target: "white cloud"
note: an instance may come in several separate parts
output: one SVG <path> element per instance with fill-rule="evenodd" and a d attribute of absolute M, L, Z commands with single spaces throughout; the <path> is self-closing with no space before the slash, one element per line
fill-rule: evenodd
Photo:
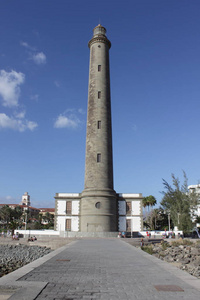
<path fill-rule="evenodd" d="M 7 195 L 9 196 L 0 196 L 0 200 L 1 204 L 6 204 L 4 205 L 9 204 L 19 204 L 20 201 L 16 199 L 11 196 Z"/>
<path fill-rule="evenodd" d="M 26 48 L 30 48 L 30 47 L 27 42 L 25 42 L 21 41 L 20 44 L 22 46 Z"/>
<path fill-rule="evenodd" d="M 32 131 L 39 126 L 38 125 L 36 122 L 30 121 L 26 121 L 26 125 L 28 129 Z"/>
<path fill-rule="evenodd" d="M 32 57 L 33 60 L 36 64 L 40 65 L 41 64 L 45 64 L 46 62 L 46 55 L 42 52 L 38 52 L 40 53 L 33 54 Z"/>
<path fill-rule="evenodd" d="M 42 52 L 36 52 L 37 50 L 36 48 L 30 45 L 26 42 L 21 40 L 20 45 L 27 49 L 27 51 L 30 57 L 28 58 L 34 61 L 35 63 L 39 65 L 47 63 L 46 62 L 46 55 Z"/>
<path fill-rule="evenodd" d="M 24 83 L 25 77 L 25 76 L 23 73 L 12 70 L 11 72 L 7 72 L 4 70 L 0 70 L 0 95 L 2 98 L 2 105 L 6 107 L 11 107 L 18 106 L 18 101 L 20 94 L 20 88 L 19 86 Z"/>
<path fill-rule="evenodd" d="M 84 115 L 85 113 L 85 111 L 81 108 L 79 109 L 78 110 L 79 113 Z"/>
<path fill-rule="evenodd" d="M 33 95 L 31 95 L 30 98 L 32 100 L 38 101 L 39 97 L 39 95 L 37 94 Z"/>
<path fill-rule="evenodd" d="M 15 112 L 15 117 L 19 119 L 23 119 L 25 117 L 26 111 L 22 111 L 20 112 Z"/>
<path fill-rule="evenodd" d="M 27 42 L 21 41 L 20 44 L 22 46 L 29 50 L 34 51 L 36 51 L 36 48 L 28 44 Z"/>
<path fill-rule="evenodd" d="M 72 115 L 69 117 L 63 115 L 59 115 L 54 124 L 54 127 L 57 128 L 77 128 L 80 122 L 80 120 L 76 117 L 73 115 Z"/>
<path fill-rule="evenodd" d="M 23 132 L 28 129 L 32 131 L 37 127 L 38 127 L 38 125 L 37 123 L 32 121 L 28 121 L 28 120 L 24 118 L 25 114 L 26 113 L 24 113 L 23 117 L 21 112 L 21 118 L 19 118 L 19 116 L 14 117 L 12 116 L 10 117 L 3 113 L 0 113 L 0 129 L 10 129 L 15 130 L 21 132 Z"/>

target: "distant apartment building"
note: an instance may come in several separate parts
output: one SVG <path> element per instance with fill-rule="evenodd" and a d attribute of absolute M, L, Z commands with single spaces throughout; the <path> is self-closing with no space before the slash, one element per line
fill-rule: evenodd
<path fill-rule="evenodd" d="M 198 185 L 192 185 L 188 186 L 188 188 L 189 192 L 193 192 L 193 191 L 197 193 L 198 195 L 199 193 L 199 203 L 196 210 L 194 211 L 194 215 L 198 216 L 199 218 L 200 216 L 200 184 L 196 184 Z"/>

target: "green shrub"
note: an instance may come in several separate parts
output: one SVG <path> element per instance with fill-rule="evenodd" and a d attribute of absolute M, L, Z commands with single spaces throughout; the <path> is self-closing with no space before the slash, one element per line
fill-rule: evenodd
<path fill-rule="evenodd" d="M 180 240 L 171 242 L 171 245 L 175 247 L 177 247 L 181 245 L 185 245 L 189 246 L 195 244 L 193 242 L 187 239 L 183 239 L 185 240 Z"/>
<path fill-rule="evenodd" d="M 162 249 L 165 250 L 169 247 L 170 247 L 169 243 L 165 242 L 163 242 L 162 244 L 161 242 Z"/>
<path fill-rule="evenodd" d="M 151 255 L 153 254 L 153 250 L 152 246 L 144 246 L 142 247 L 141 248 L 141 249 Z"/>
<path fill-rule="evenodd" d="M 182 242 L 183 245 L 192 245 L 195 244 L 191 241 L 187 239 L 184 239 Z"/>
<path fill-rule="evenodd" d="M 171 242 L 171 245 L 175 247 L 179 247 L 177 246 L 182 245 L 182 240 L 181 242 L 179 241 L 175 241 Z"/>

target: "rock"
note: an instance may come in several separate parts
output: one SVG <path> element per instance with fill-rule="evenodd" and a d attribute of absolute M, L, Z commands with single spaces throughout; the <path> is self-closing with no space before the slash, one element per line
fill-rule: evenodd
<path fill-rule="evenodd" d="M 165 251 L 164 248 L 162 244 L 158 244 L 153 247 L 153 255 L 158 258 L 167 262 L 171 263 L 175 265 L 181 269 L 186 271 L 190 274 L 198 278 L 200 278 L 200 243 L 195 243 L 187 245 L 187 240 L 184 240 L 185 245 L 181 244 L 177 246 L 177 243 L 173 245 L 174 244 L 166 244 L 167 247 Z M 180 243 L 184 241 L 178 240 L 179 244 Z"/>
<path fill-rule="evenodd" d="M 182 251 L 185 247 L 184 245 L 179 245 L 179 247 Z"/>
<path fill-rule="evenodd" d="M 0 271 L 0 277 L 13 271 L 20 267 L 41 257 L 51 252 L 51 249 L 46 247 L 32 246 L 21 245 L 20 243 L 17 245 L 0 245 L 0 266 L 1 264 Z"/>
<path fill-rule="evenodd" d="M 193 247 L 191 247 L 191 252 L 190 250 L 191 255 L 199 255 L 200 253 L 200 249 Z"/>

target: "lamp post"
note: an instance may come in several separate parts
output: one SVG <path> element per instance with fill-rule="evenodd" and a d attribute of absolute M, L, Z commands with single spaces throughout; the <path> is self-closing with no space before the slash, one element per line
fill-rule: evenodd
<path fill-rule="evenodd" d="M 132 238 L 133 224 L 133 220 L 132 215 L 133 211 L 131 209 L 131 238 Z"/>
<path fill-rule="evenodd" d="M 170 211 L 168 214 L 168 224 L 169 232 L 171 230 L 170 227 Z"/>
<path fill-rule="evenodd" d="M 25 236 L 26 238 L 26 234 L 27 224 L 27 211 L 26 209 L 25 222 Z"/>
<path fill-rule="evenodd" d="M 178 226 L 180 224 L 179 219 L 180 213 L 177 213 L 178 217 Z"/>

